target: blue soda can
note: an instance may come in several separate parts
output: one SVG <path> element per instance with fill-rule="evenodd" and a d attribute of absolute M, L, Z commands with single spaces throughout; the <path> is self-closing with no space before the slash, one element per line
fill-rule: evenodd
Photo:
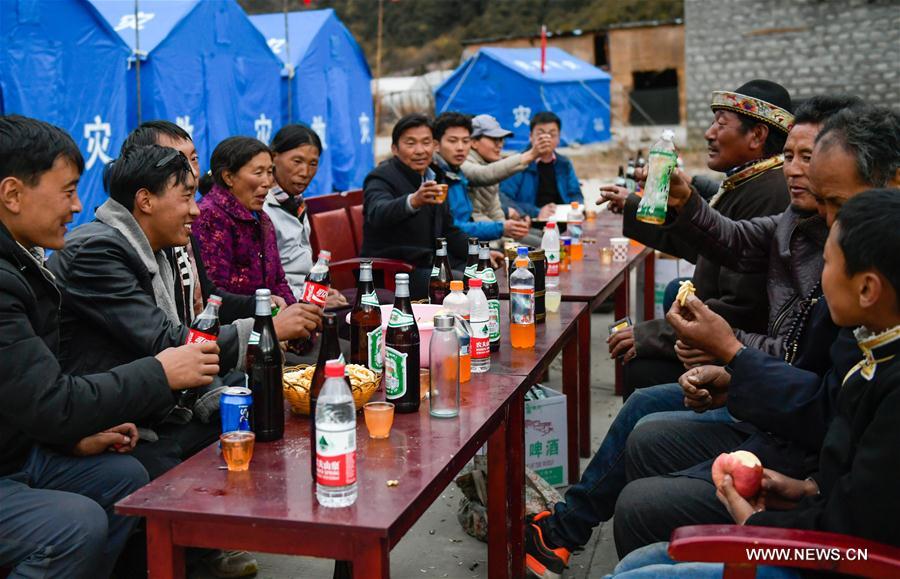
<path fill-rule="evenodd" d="M 250 431 L 250 413 L 253 402 L 251 389 L 244 387 L 228 387 L 223 392 L 220 399 L 220 411 L 222 428 L 222 432 L 243 431 Z"/>

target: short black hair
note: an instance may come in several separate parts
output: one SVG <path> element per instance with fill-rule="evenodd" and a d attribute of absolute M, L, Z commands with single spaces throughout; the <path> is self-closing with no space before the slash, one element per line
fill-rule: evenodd
<path fill-rule="evenodd" d="M 767 157 L 771 157 L 782 153 L 787 139 L 787 133 L 783 130 L 777 128 L 773 125 L 739 113 L 735 113 L 739 119 L 741 125 L 740 134 L 745 134 L 758 125 L 765 125 L 768 129 L 768 134 L 763 146 L 763 154 Z"/>
<path fill-rule="evenodd" d="M 120 157 L 109 164 L 104 176 L 104 184 L 110 197 L 130 211 L 133 211 L 135 195 L 138 191 L 145 188 L 155 195 L 161 195 L 174 176 L 175 184 L 192 187 L 193 172 L 189 163 L 183 154 L 176 149 L 155 145 L 137 146 L 125 150 Z"/>
<path fill-rule="evenodd" d="M 169 137 L 174 140 L 185 140 L 193 142 L 191 136 L 181 127 L 174 123 L 164 120 L 152 120 L 143 123 L 131 132 L 124 141 L 120 150 L 122 152 L 129 148 L 155 145 L 159 145 L 159 138 L 164 135 Z"/>
<path fill-rule="evenodd" d="M 826 122 L 817 137 L 816 142 L 822 150 L 837 144 L 854 157 L 859 179 L 872 187 L 885 187 L 895 176 L 900 165 L 900 114 L 886 107 L 869 106 L 864 108 L 844 109 L 834 114 Z"/>
<path fill-rule="evenodd" d="M 433 133 L 435 139 L 439 141 L 450 127 L 461 127 L 467 130 L 471 136 L 473 129 L 471 116 L 457 112 L 444 112 L 435 119 Z"/>
<path fill-rule="evenodd" d="M 225 170 L 235 174 L 256 156 L 261 153 L 268 153 L 271 157 L 272 153 L 270 148 L 256 138 L 241 136 L 234 136 L 225 139 L 217 145 L 210 159 L 210 171 L 200 179 L 199 191 L 204 195 L 210 191 L 214 184 L 227 188 L 222 175 Z"/>
<path fill-rule="evenodd" d="M 530 131 L 533 131 L 536 126 L 540 124 L 555 123 L 560 131 L 561 129 L 561 119 L 555 113 L 548 111 L 537 112 L 531 119 L 530 124 Z"/>
<path fill-rule="evenodd" d="M 319 136 L 307 125 L 300 123 L 284 125 L 276 134 L 271 143 L 271 150 L 275 153 L 282 153 L 304 145 L 310 145 L 316 148 L 320 155 L 322 151 L 322 145 Z"/>
<path fill-rule="evenodd" d="M 900 245 L 900 229 L 897 225 L 900 221 L 900 189 L 881 188 L 868 190 L 853 197 L 842 206 L 836 218 L 839 225 L 838 243 L 844 256 L 846 274 L 851 276 L 862 271 L 874 270 L 884 276 L 894 289 L 896 295 L 900 296 L 900 256 L 896 250 Z M 900 304 L 895 305 L 900 309 Z"/>
<path fill-rule="evenodd" d="M 78 147 L 70 136 L 60 128 L 39 120 L 18 115 L 0 116 L 0 180 L 10 177 L 18 178 L 30 187 L 36 185 L 43 174 L 50 170 L 57 158 L 62 157 L 72 162 L 77 168 L 79 174 L 84 173 L 84 159 Z"/>
<path fill-rule="evenodd" d="M 843 109 L 864 106 L 864 102 L 860 97 L 849 94 L 826 94 L 811 97 L 800 102 L 796 108 L 794 116 L 794 124 L 822 124 L 834 114 Z"/>
<path fill-rule="evenodd" d="M 423 126 L 428 127 L 434 134 L 434 127 L 432 122 L 429 117 L 421 113 L 412 113 L 401 118 L 395 125 L 392 131 L 392 145 L 397 146 L 401 137 L 405 132 L 411 129 Z"/>

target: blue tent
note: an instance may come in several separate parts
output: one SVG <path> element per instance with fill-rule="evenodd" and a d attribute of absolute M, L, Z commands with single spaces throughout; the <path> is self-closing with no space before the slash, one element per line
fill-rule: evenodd
<path fill-rule="evenodd" d="M 322 139 L 324 149 L 320 161 L 319 171 L 306 194 L 312 196 L 337 190 L 345 190 L 361 186 L 364 178 L 374 165 L 373 139 L 375 131 L 370 72 L 364 54 L 352 35 L 331 9 L 287 13 L 287 24 L 283 13 L 250 16 L 250 20 L 263 34 L 272 50 L 284 63 L 282 91 L 282 123 L 303 122 L 313 128 Z"/>
<path fill-rule="evenodd" d="M 68 132 L 79 146 L 86 161 L 86 169 L 79 186 L 79 193 L 85 210 L 74 219 L 76 224 L 91 221 L 95 208 L 107 198 L 102 187 L 102 170 L 111 158 L 115 157 L 127 133 L 127 63 L 131 50 L 90 4 L 82 0 L 49 2 L 38 0 L 5 0 L 0 3 L 0 108 L 6 114 L 20 114 L 40 119 L 59 126 Z"/>
<path fill-rule="evenodd" d="M 515 134 L 507 139 L 507 145 L 514 148 L 524 147 L 528 143 L 529 121 L 532 115 L 541 111 L 553 111 L 562 121 L 561 141 L 563 145 L 605 141 L 610 139 L 610 75 L 558 48 L 547 48 L 545 72 L 541 72 L 540 49 L 482 48 L 476 54 L 465 61 L 435 92 L 437 112 L 458 111 L 470 114 L 491 114 L 504 126 Z"/>
<path fill-rule="evenodd" d="M 218 143 L 229 136 L 240 135 L 254 136 L 267 143 L 280 125 L 280 80 L 281 63 L 272 53 L 263 37 L 250 22 L 236 0 L 139 0 L 137 15 L 134 0 L 89 0 L 140 60 L 140 102 L 137 93 L 137 67 L 132 63 L 129 72 L 129 127 L 136 126 L 139 105 L 141 120 L 164 119 L 176 122 L 192 135 L 203 167 Z"/>

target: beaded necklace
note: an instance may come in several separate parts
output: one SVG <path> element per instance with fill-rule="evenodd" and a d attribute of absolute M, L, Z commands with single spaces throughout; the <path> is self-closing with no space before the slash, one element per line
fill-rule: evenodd
<path fill-rule="evenodd" d="M 821 281 L 818 281 L 800 303 L 800 309 L 793 318 L 790 326 L 784 340 L 785 347 L 784 360 L 789 364 L 793 364 L 796 357 L 804 327 L 811 311 L 821 297 Z"/>

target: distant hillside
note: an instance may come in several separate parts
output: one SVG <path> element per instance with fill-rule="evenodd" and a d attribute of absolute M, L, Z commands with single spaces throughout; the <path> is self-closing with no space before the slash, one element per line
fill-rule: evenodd
<path fill-rule="evenodd" d="M 613 23 L 641 20 L 667 20 L 683 16 L 683 0 L 385 0 L 383 74 L 420 74 L 428 70 L 455 67 L 458 63 L 464 39 L 533 34 L 538 32 L 543 22 L 551 30 L 595 29 Z M 377 0 L 313 0 L 310 9 L 333 8 L 363 46 L 374 74 L 377 22 Z M 285 0 L 238 0 L 249 13 L 263 13 L 283 10 Z M 301 10 L 305 7 L 301 0 L 287 0 L 288 10 Z"/>

